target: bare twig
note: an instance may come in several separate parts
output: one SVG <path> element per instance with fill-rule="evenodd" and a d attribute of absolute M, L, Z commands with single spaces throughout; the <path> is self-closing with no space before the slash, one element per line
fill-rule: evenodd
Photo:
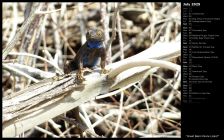
<path fill-rule="evenodd" d="M 86 30 L 85 25 L 86 21 L 85 23 L 85 17 L 83 13 L 83 3 L 78 3 L 78 10 L 79 12 L 78 17 L 80 24 L 81 39 L 81 42 L 82 46 L 86 41 L 86 37 L 85 32 Z"/>
<path fill-rule="evenodd" d="M 56 51 L 54 59 L 55 59 L 55 65 L 59 65 L 57 66 L 63 68 L 64 65 L 62 55 L 62 48 L 61 41 L 57 25 L 60 24 L 58 20 L 57 21 L 57 16 L 55 12 L 54 11 L 51 15 L 51 17 L 55 24 L 53 24 L 53 27 L 55 31 L 54 34 L 55 47 Z M 49 7 L 53 10 L 55 9 L 54 5 L 52 5 Z"/>
<path fill-rule="evenodd" d="M 18 14 L 17 16 L 18 12 L 17 7 L 17 3 L 13 3 L 13 13 L 14 19 L 12 31 L 8 40 L 10 42 L 15 35 L 16 33 L 18 21 Z"/>
<path fill-rule="evenodd" d="M 109 35 L 109 14 L 107 12 L 107 5 L 109 4 L 105 3 L 101 3 L 100 5 L 101 9 L 101 15 L 102 21 L 104 32 L 104 41 L 106 45 L 106 46 L 108 50 L 109 45 L 108 47 Z M 107 60 L 107 63 L 109 63 L 109 60 Z M 108 52 L 107 55 L 109 56 Z"/>
<path fill-rule="evenodd" d="M 124 71 L 133 67 L 142 66 L 152 66 L 152 67 L 156 66 L 164 68 L 166 68 L 176 71 L 180 71 L 180 66 L 177 65 L 170 62 L 163 61 L 159 60 L 153 60 L 147 59 L 149 60 L 137 60 L 132 62 L 128 62 L 124 65 L 122 66 L 124 67 L 120 67 L 114 70 L 110 71 L 109 76 L 110 77 L 112 78 L 113 77 Z"/>
<path fill-rule="evenodd" d="M 121 92 L 120 103 L 119 111 L 118 115 L 119 113 L 116 126 L 114 131 L 112 137 L 117 137 L 117 134 L 120 122 L 122 115 L 123 110 L 122 112 L 123 108 L 123 102 L 124 94 L 125 93 Z"/>
<path fill-rule="evenodd" d="M 9 65 L 5 64 L 2 64 L 3 68 L 5 68 L 10 71 L 12 71 L 18 74 L 26 77 L 31 80 L 35 82 L 36 82 L 40 81 L 32 77 L 26 73 Z"/>
<path fill-rule="evenodd" d="M 38 79 L 42 79 L 49 78 L 55 76 L 55 73 L 51 72 L 42 71 L 42 70 L 36 68 L 21 64 L 16 63 L 12 64 L 14 63 L 7 63 L 9 64 L 4 64 L 4 66 L 7 66 L 14 67 L 14 68 L 24 72 L 25 73 L 29 75 Z"/>
<path fill-rule="evenodd" d="M 117 21 L 117 25 L 118 31 L 119 41 L 120 47 L 121 57 L 120 55 L 121 60 L 124 59 L 124 44 L 121 30 L 121 24 L 119 12 L 118 10 Z"/>
<path fill-rule="evenodd" d="M 108 57 L 107 57 L 109 65 L 111 62 L 112 64 L 111 55 L 112 57 L 111 47 L 112 43 L 116 36 L 116 25 L 118 10 L 119 12 L 120 3 L 116 3 L 117 7 L 116 6 L 115 10 L 112 20 L 112 35 L 110 39 L 108 40 L 107 45 L 107 51 Z"/>
<path fill-rule="evenodd" d="M 25 20 L 23 24 L 19 29 L 12 40 L 8 43 L 6 47 L 3 51 L 3 55 L 2 59 L 4 60 L 7 56 L 8 54 L 13 48 L 19 40 L 21 36 L 27 28 L 35 18 L 36 14 L 35 16 L 35 12 L 37 8 L 38 5 L 39 7 L 39 4 L 35 4 L 35 5 L 32 11 L 31 12 L 30 16 L 26 19 L 28 20 Z"/>
<path fill-rule="evenodd" d="M 55 138 L 59 138 L 60 137 L 56 135 L 51 132 L 48 131 L 40 127 L 36 126 L 34 128 L 39 131 L 43 133 L 47 134 Z"/>
<path fill-rule="evenodd" d="M 59 73 L 62 74 L 63 73 L 61 69 L 56 65 L 50 61 L 46 59 L 39 56 L 27 53 L 21 53 L 11 52 L 10 55 L 21 55 L 28 56 L 32 57 L 37 58 L 50 64 L 55 67 L 56 71 L 57 69 Z"/>
<path fill-rule="evenodd" d="M 166 138 L 164 137 L 170 138 L 168 137 L 173 138 L 179 138 L 180 136 L 165 135 L 161 134 L 156 135 L 154 134 L 147 134 L 139 131 L 133 130 L 130 129 L 124 126 L 119 125 L 119 128 L 123 130 L 128 132 L 132 132 L 136 134 L 137 135 L 144 137 L 150 137 L 159 138 L 161 137 Z M 107 122 L 108 122 L 114 126 L 116 126 L 116 123 L 115 123 L 111 121 L 107 120 Z M 95 114 L 94 117 L 98 118 L 99 120 L 103 118 L 102 117 Z"/>

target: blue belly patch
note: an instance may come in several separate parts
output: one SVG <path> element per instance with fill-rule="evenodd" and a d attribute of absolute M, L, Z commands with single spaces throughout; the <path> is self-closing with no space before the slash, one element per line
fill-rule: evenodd
<path fill-rule="evenodd" d="M 88 46 L 87 44 L 88 48 L 101 48 L 102 46 L 102 42 L 98 41 L 89 41 L 87 42 Z"/>

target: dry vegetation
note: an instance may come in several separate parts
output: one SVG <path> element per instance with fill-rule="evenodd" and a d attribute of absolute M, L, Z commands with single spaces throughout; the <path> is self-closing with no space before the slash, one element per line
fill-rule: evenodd
<path fill-rule="evenodd" d="M 180 3 L 88 3 L 3 3 L 3 21 L 2 25 L 3 55 L 2 90 L 4 96 L 20 91 L 29 86 L 43 79 L 51 77 L 57 73 L 62 74 L 65 61 L 73 59 L 80 46 L 85 42 L 85 32 L 89 27 L 94 26 L 103 28 L 105 32 L 105 42 L 108 48 L 108 56 L 107 60 L 108 64 L 116 62 L 137 54 L 149 48 L 158 42 L 167 43 L 180 39 L 180 15 L 181 11 Z M 82 119 L 87 122 L 89 129 L 96 133 L 97 136 L 104 137 L 165 137 L 180 137 L 181 133 L 181 112 L 180 73 L 171 70 L 155 67 L 145 74 L 143 79 L 121 89 L 119 91 L 97 96 L 95 100 L 80 104 Z M 74 125 L 63 120 L 51 120 L 39 125 L 17 136 L 24 137 L 79 137 L 80 135 L 74 130 Z M 171 58 L 171 62 L 180 65 L 180 54 Z M 84 133 L 82 137 L 94 137 L 93 135 Z"/>

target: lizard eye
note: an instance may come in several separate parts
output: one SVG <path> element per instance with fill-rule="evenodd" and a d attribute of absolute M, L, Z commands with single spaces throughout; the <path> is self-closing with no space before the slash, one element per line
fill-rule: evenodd
<path fill-rule="evenodd" d="M 102 32 L 101 31 L 97 31 L 97 36 L 102 36 Z"/>

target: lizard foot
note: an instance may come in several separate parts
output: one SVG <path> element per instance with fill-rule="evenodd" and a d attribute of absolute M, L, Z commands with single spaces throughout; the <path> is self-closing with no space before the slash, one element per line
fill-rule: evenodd
<path fill-rule="evenodd" d="M 78 81 L 80 82 L 85 81 L 85 79 L 83 75 L 83 70 L 82 70 L 78 71 L 78 72 L 76 76 Z"/>
<path fill-rule="evenodd" d="M 109 72 L 109 70 L 108 70 L 104 68 L 105 69 L 101 69 L 101 74 L 105 74 Z"/>
<path fill-rule="evenodd" d="M 84 81 L 85 81 L 85 79 L 82 75 L 78 74 L 77 75 L 77 80 L 81 82 Z"/>

